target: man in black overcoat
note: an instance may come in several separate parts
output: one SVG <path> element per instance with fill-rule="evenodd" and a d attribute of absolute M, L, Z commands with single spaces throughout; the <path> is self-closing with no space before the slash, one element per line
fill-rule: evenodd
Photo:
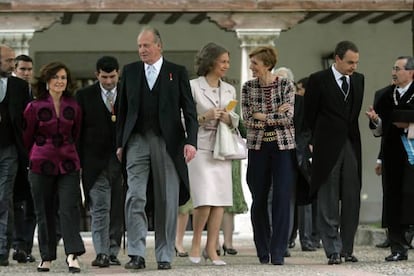
<path fill-rule="evenodd" d="M 92 266 L 101 267 L 107 267 L 111 265 L 120 265 L 118 258 L 123 230 L 123 182 L 121 164 L 116 156 L 116 128 L 118 92 L 117 87 L 119 79 L 119 65 L 117 59 L 111 56 L 104 56 L 97 60 L 95 74 L 98 81 L 76 93 L 76 97 L 82 109 L 82 126 L 79 144 L 79 150 L 82 167 L 82 181 L 87 205 L 89 206 L 91 217 L 91 229 L 94 248 L 97 256 L 92 262 Z"/>
<path fill-rule="evenodd" d="M 319 229 L 326 256 L 329 260 L 327 264 L 338 264 L 342 263 L 341 256 L 347 262 L 357 262 L 358 260 L 353 254 L 354 239 L 359 221 L 361 178 L 361 144 L 358 120 L 362 103 L 364 90 L 364 76 L 356 71 L 359 59 L 359 51 L 355 44 L 349 41 L 343 41 L 338 43 L 334 52 L 335 63 L 328 69 L 312 74 L 309 79 L 305 95 L 305 119 L 312 133 L 313 156 L 312 163 L 311 194 L 317 194 Z"/>
<path fill-rule="evenodd" d="M 383 226 L 388 228 L 388 235 L 390 240 L 391 254 L 384 259 L 387 261 L 398 261 L 407 260 L 409 244 L 405 235 L 410 225 L 414 225 L 414 216 L 411 214 L 414 207 L 414 188 L 413 184 L 414 174 L 414 160 L 409 159 L 409 151 L 404 147 L 403 140 L 407 139 L 410 140 L 414 139 L 414 131 L 413 127 L 414 119 L 414 86 L 413 82 L 414 72 L 414 59 L 409 56 L 402 56 L 397 58 L 392 69 L 393 84 L 387 87 L 386 90 L 373 108 L 371 107 L 366 113 L 370 120 L 370 126 L 375 136 L 382 136 L 382 149 L 383 157 L 382 161 L 384 177 L 383 216 Z"/>

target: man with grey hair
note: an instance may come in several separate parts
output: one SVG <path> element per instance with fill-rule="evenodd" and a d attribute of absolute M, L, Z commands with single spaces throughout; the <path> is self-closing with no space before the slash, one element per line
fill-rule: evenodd
<path fill-rule="evenodd" d="M 370 107 L 366 114 L 370 120 L 369 126 L 372 130 L 374 135 L 382 137 L 382 170 L 384 182 L 383 207 L 383 226 L 388 228 L 388 235 L 390 242 L 391 254 L 385 258 L 385 262 L 408 260 L 408 250 L 410 245 L 406 237 L 406 233 L 410 225 L 414 225 L 414 219 L 412 212 L 414 205 L 414 188 L 413 184 L 414 174 L 414 152 L 412 152 L 414 137 L 414 58 L 410 56 L 400 56 L 396 60 L 392 69 L 392 74 L 393 84 L 386 87 L 380 98 L 376 100 L 374 107 Z"/>
<path fill-rule="evenodd" d="M 15 51 L 7 45 L 0 45 L 0 140 L 0 266 L 5 266 L 10 265 L 8 261 L 12 238 L 13 218 L 13 209 L 12 204 L 13 186 L 18 167 L 18 156 L 22 155 L 27 157 L 22 142 L 23 111 L 29 99 L 29 88 L 27 82 L 11 75 L 14 69 Z"/>
<path fill-rule="evenodd" d="M 131 259 L 125 266 L 126 269 L 141 269 L 145 268 L 146 239 L 148 224 L 145 212 L 145 206 L 147 201 L 146 192 L 151 170 L 153 182 L 155 218 L 154 224 L 155 236 L 155 253 L 159 270 L 170 269 L 174 251 L 179 198 L 183 205 L 189 198 L 188 189 L 189 185 L 187 163 L 193 159 L 196 153 L 198 124 L 195 104 L 193 99 L 186 69 L 182 66 L 169 62 L 162 57 L 162 42 L 159 32 L 155 28 L 145 27 L 137 37 L 138 52 L 141 60 L 124 66 L 120 86 L 119 112 L 117 120 L 117 155 L 120 162 L 125 156 L 128 188 L 125 203 L 125 214 L 128 237 L 128 254 Z M 186 128 L 185 132 L 181 119 L 183 113 Z"/>

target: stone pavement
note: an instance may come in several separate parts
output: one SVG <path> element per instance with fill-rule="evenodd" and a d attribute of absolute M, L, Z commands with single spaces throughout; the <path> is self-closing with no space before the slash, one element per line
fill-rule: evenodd
<path fill-rule="evenodd" d="M 414 275 L 414 249 L 409 253 L 409 261 L 394 263 L 386 263 L 383 258 L 389 254 L 388 249 L 378 249 L 373 245 L 384 237 L 382 230 L 375 230 L 361 226 L 356 237 L 356 246 L 354 252 L 359 259 L 359 263 L 345 263 L 334 266 L 327 265 L 327 260 L 322 249 L 315 252 L 302 252 L 297 242 L 295 248 L 291 249 L 291 257 L 285 259 L 285 266 L 262 265 L 257 261 L 252 236 L 244 236 L 236 234 L 234 238 L 234 245 L 240 253 L 235 256 L 224 256 L 223 260 L 227 262 L 227 266 L 221 267 L 215 267 L 209 262 L 203 262 L 199 265 L 193 265 L 185 258 L 176 257 L 173 263 L 173 269 L 168 271 L 158 271 L 156 262 L 154 258 L 154 236 L 151 232 L 147 240 L 148 247 L 146 259 L 147 268 L 142 270 L 126 270 L 121 266 L 114 266 L 107 268 L 93 268 L 90 264 L 95 257 L 89 233 L 83 233 L 87 253 L 80 257 L 82 275 L 128 275 L 128 274 L 173 276 L 188 275 L 225 276 L 230 275 L 244 276 L 263 275 L 327 275 L 332 276 L 365 275 Z M 8 267 L 0 267 L 0 275 L 38 275 L 43 274 L 36 271 L 37 263 L 18 264 L 13 260 Z M 51 270 L 47 275 L 68 275 L 62 244 L 58 248 L 58 260 L 53 262 Z M 184 241 L 187 249 L 191 244 L 191 232 L 187 232 Z M 124 265 L 129 259 L 127 255 L 121 252 L 118 257 Z M 38 248 L 36 244 L 33 252 L 35 257 L 39 259 Z"/>

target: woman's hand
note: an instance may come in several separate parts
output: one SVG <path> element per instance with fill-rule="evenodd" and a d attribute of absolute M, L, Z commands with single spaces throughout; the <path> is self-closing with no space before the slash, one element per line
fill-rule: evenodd
<path fill-rule="evenodd" d="M 223 109 L 217 108 L 211 108 L 204 114 L 203 115 L 206 119 L 207 120 L 215 120 L 220 119 L 221 116 L 223 112 Z"/>
<path fill-rule="evenodd" d="M 222 110 L 222 112 L 220 118 L 219 118 L 221 122 L 222 122 L 230 126 L 231 126 L 231 119 L 230 115 L 226 110 Z"/>
<path fill-rule="evenodd" d="M 277 112 L 279 113 L 283 113 L 288 112 L 291 106 L 291 104 L 289 103 L 285 103 L 281 105 L 278 108 Z"/>
<path fill-rule="evenodd" d="M 267 119 L 267 118 L 266 114 L 258 112 L 254 113 L 253 112 L 252 116 L 254 119 L 262 121 L 266 121 Z"/>

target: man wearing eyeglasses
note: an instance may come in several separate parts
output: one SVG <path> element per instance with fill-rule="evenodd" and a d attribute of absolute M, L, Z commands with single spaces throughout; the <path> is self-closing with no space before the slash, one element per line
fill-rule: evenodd
<path fill-rule="evenodd" d="M 414 86 L 413 82 L 414 72 L 414 58 L 409 56 L 402 56 L 397 58 L 392 69 L 392 76 L 393 84 L 385 88 L 383 93 L 375 102 L 374 107 L 370 107 L 366 114 L 370 120 L 369 126 L 375 136 L 382 136 L 382 170 L 384 182 L 383 205 L 383 227 L 388 227 L 388 234 L 390 242 L 391 254 L 385 258 L 385 262 L 408 260 L 408 255 L 409 243 L 406 237 L 406 233 L 410 225 L 414 225 L 414 218 L 411 213 L 414 207 L 414 188 L 413 184 L 414 174 L 414 158 L 410 158 L 414 152 L 410 152 L 408 145 L 414 138 Z"/>

